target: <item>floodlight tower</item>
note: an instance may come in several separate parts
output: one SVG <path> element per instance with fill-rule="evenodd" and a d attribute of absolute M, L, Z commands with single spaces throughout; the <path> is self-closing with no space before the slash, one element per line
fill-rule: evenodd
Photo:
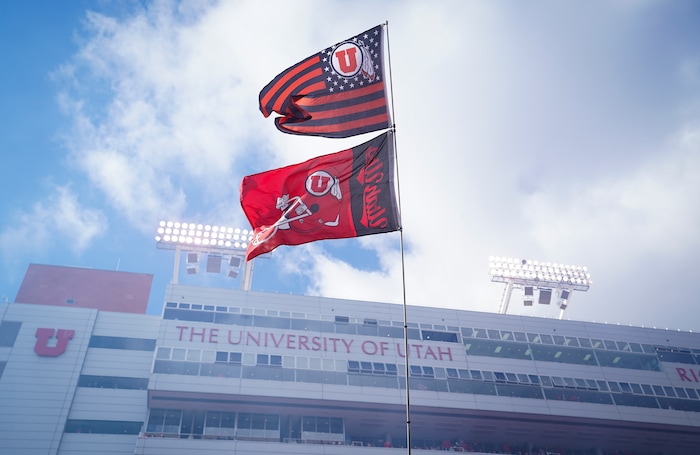
<path fill-rule="evenodd" d="M 506 314 L 513 288 L 522 288 L 524 298 L 523 302 L 525 306 L 531 306 L 534 301 L 534 290 L 539 292 L 538 304 L 550 304 L 552 294 L 556 293 L 558 303 L 560 308 L 559 319 L 563 318 L 564 312 L 570 302 L 571 295 L 574 290 L 581 291 L 587 291 L 592 283 L 590 276 L 586 267 L 505 257 L 498 257 L 490 256 L 489 261 L 491 281 L 505 283 L 504 294 L 499 309 L 499 313 Z"/>
<path fill-rule="evenodd" d="M 248 244 L 252 239 L 252 232 L 245 229 L 234 228 L 223 226 L 167 221 L 161 221 L 157 229 L 157 234 L 155 238 L 157 248 L 175 250 L 175 257 L 172 284 L 177 284 L 180 264 L 180 251 L 187 252 L 187 274 L 194 274 L 198 272 L 199 266 L 199 254 L 207 254 L 206 268 L 207 272 L 220 273 L 222 261 L 227 263 L 227 275 L 232 278 L 240 277 L 241 290 L 250 290 L 252 279 L 253 265 L 252 261 L 245 262 L 245 254 Z"/>

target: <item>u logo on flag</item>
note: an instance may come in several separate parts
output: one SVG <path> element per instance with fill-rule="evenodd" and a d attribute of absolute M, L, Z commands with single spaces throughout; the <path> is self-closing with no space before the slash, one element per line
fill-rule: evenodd
<path fill-rule="evenodd" d="M 360 48 L 355 44 L 351 42 L 344 42 L 334 49 L 332 62 L 333 68 L 337 73 L 344 77 L 348 78 L 357 74 L 362 66 L 362 62 L 363 54 Z M 358 57 L 360 60 L 358 63 Z"/>

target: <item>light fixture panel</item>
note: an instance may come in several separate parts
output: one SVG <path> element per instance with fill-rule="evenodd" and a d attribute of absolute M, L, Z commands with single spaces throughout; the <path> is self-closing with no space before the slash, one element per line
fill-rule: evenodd
<path fill-rule="evenodd" d="M 551 302 L 552 293 L 552 289 L 540 289 L 539 292 L 538 304 L 544 304 L 549 305 Z"/>

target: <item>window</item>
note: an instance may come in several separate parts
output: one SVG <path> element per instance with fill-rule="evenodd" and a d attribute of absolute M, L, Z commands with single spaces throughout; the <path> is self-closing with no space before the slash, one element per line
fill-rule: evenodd
<path fill-rule="evenodd" d="M 318 433 L 341 434 L 343 433 L 343 420 L 340 418 L 308 416 L 304 416 L 302 419 L 302 428 L 304 432 Z"/>
<path fill-rule="evenodd" d="M 522 342 L 526 342 L 528 341 L 525 333 L 521 332 L 514 332 L 514 335 L 515 341 Z"/>
<path fill-rule="evenodd" d="M 17 337 L 22 323 L 14 321 L 2 321 L 0 324 L 0 347 L 13 347 Z"/>
<path fill-rule="evenodd" d="M 258 354 L 256 364 L 259 366 L 268 366 L 281 367 L 282 363 L 282 358 L 280 355 L 276 355 Z"/>
<path fill-rule="evenodd" d="M 565 337 L 565 345 L 574 347 L 578 347 L 579 346 L 578 339 L 575 337 Z"/>
<path fill-rule="evenodd" d="M 239 413 L 238 418 L 238 429 L 276 430 L 279 430 L 279 416 L 271 414 L 261 414 Z"/>
<path fill-rule="evenodd" d="M 226 363 L 234 365 L 241 365 L 242 361 L 242 354 L 238 352 L 230 352 L 217 351 L 215 355 L 215 363 Z"/>
<path fill-rule="evenodd" d="M 433 331 L 427 330 L 421 330 L 422 339 L 425 340 L 436 341 L 451 342 L 458 343 L 458 338 L 456 333 L 444 332 Z"/>
<path fill-rule="evenodd" d="M 142 426 L 142 422 L 122 421 L 100 420 L 78 420 L 68 419 L 64 431 L 67 433 L 84 433 L 103 434 L 126 435 L 138 435 Z"/>
<path fill-rule="evenodd" d="M 541 335 L 542 344 L 547 344 L 551 345 L 554 344 L 553 341 L 552 336 L 545 334 Z"/>
<path fill-rule="evenodd" d="M 605 347 L 605 349 L 612 350 L 617 350 L 617 346 L 615 342 L 611 340 L 604 340 L 603 343 Z"/>
<path fill-rule="evenodd" d="M 179 434 L 180 424 L 182 411 L 173 409 L 159 409 L 155 408 L 150 410 L 150 413 L 146 430 L 149 433 L 174 434 Z"/>
<path fill-rule="evenodd" d="M 147 390 L 148 384 L 148 378 L 117 377 L 109 376 L 80 375 L 78 382 L 78 387 L 97 388 L 109 388 L 118 389 L 141 390 Z"/>
<path fill-rule="evenodd" d="M 204 435 L 220 437 L 231 438 L 234 436 L 235 422 L 236 413 L 232 412 L 208 411 L 207 410 L 205 420 Z"/>
<path fill-rule="evenodd" d="M 531 333 L 527 333 L 527 337 L 529 342 L 532 343 L 539 343 L 541 342 L 540 337 L 538 334 Z"/>
<path fill-rule="evenodd" d="M 127 350 L 150 351 L 155 351 L 156 339 L 151 339 L 130 338 L 122 337 L 100 336 L 94 335 L 90 337 L 89 347 Z"/>
<path fill-rule="evenodd" d="M 591 340 L 587 338 L 578 338 L 579 344 L 581 347 L 590 348 L 592 347 Z"/>
<path fill-rule="evenodd" d="M 172 361 L 173 360 L 185 360 L 186 356 L 186 349 L 180 348 L 173 348 L 171 356 Z"/>

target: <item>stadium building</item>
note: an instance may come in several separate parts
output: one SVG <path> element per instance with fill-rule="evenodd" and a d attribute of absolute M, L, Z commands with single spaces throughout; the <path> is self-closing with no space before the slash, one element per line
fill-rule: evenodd
<path fill-rule="evenodd" d="M 14 455 L 33 454 L 275 454 L 383 455 L 406 453 L 407 430 L 405 357 L 408 351 L 411 453 L 424 455 L 435 450 L 519 454 L 691 454 L 700 451 L 700 335 L 687 332 L 414 306 L 407 307 L 408 343 L 404 342 L 403 305 L 169 284 L 161 316 L 145 314 L 152 283 L 151 275 L 31 264 L 14 302 L 0 304 L 0 453 Z"/>

